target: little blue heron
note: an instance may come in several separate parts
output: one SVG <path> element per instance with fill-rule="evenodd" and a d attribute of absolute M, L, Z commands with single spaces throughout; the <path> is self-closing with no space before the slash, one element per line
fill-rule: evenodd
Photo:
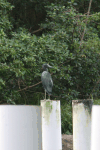
<path fill-rule="evenodd" d="M 43 86 L 45 90 L 45 101 L 46 99 L 46 91 L 48 93 L 49 97 L 50 100 L 50 96 L 52 92 L 53 83 L 50 73 L 48 72 L 48 68 L 54 68 L 48 64 L 43 64 L 42 67 L 44 71 L 42 72 L 41 79 Z"/>

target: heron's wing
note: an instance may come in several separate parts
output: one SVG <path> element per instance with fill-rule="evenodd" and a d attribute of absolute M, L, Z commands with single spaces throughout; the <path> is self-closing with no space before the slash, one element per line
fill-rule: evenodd
<path fill-rule="evenodd" d="M 50 73 L 46 71 L 44 71 L 41 76 L 41 78 L 43 86 L 47 92 L 49 94 L 53 93 L 52 92 L 53 83 Z"/>

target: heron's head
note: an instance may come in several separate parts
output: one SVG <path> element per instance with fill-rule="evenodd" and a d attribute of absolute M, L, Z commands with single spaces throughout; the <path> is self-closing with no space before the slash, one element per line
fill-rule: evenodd
<path fill-rule="evenodd" d="M 54 68 L 48 64 L 44 64 L 43 63 L 42 68 L 44 71 L 48 71 L 48 68 Z"/>

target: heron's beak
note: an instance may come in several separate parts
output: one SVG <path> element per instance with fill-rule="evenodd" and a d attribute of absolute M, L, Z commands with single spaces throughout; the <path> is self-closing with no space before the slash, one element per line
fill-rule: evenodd
<path fill-rule="evenodd" d="M 47 64 L 49 68 L 54 68 L 48 64 Z"/>

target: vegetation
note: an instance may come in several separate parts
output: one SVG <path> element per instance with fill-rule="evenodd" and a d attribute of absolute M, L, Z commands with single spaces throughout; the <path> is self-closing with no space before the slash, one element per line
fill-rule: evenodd
<path fill-rule="evenodd" d="M 54 2 L 49 0 L 40 2 L 39 0 L 23 0 L 17 1 L 5 0 L 1 0 L 0 3 L 0 103 L 23 104 L 40 105 L 40 100 L 44 98 L 44 90 L 41 83 L 41 67 L 43 63 L 48 63 L 55 67 L 50 70 L 54 83 L 52 99 L 61 99 L 62 121 L 62 132 L 68 134 L 72 133 L 72 124 L 71 117 L 72 113 L 71 103 L 73 99 L 82 99 L 93 98 L 95 99 L 100 97 L 100 91 L 99 93 L 100 85 L 100 21 L 100 2 L 96 1 L 91 5 L 91 1 L 79 0 L 64 1 L 58 0 Z"/>

